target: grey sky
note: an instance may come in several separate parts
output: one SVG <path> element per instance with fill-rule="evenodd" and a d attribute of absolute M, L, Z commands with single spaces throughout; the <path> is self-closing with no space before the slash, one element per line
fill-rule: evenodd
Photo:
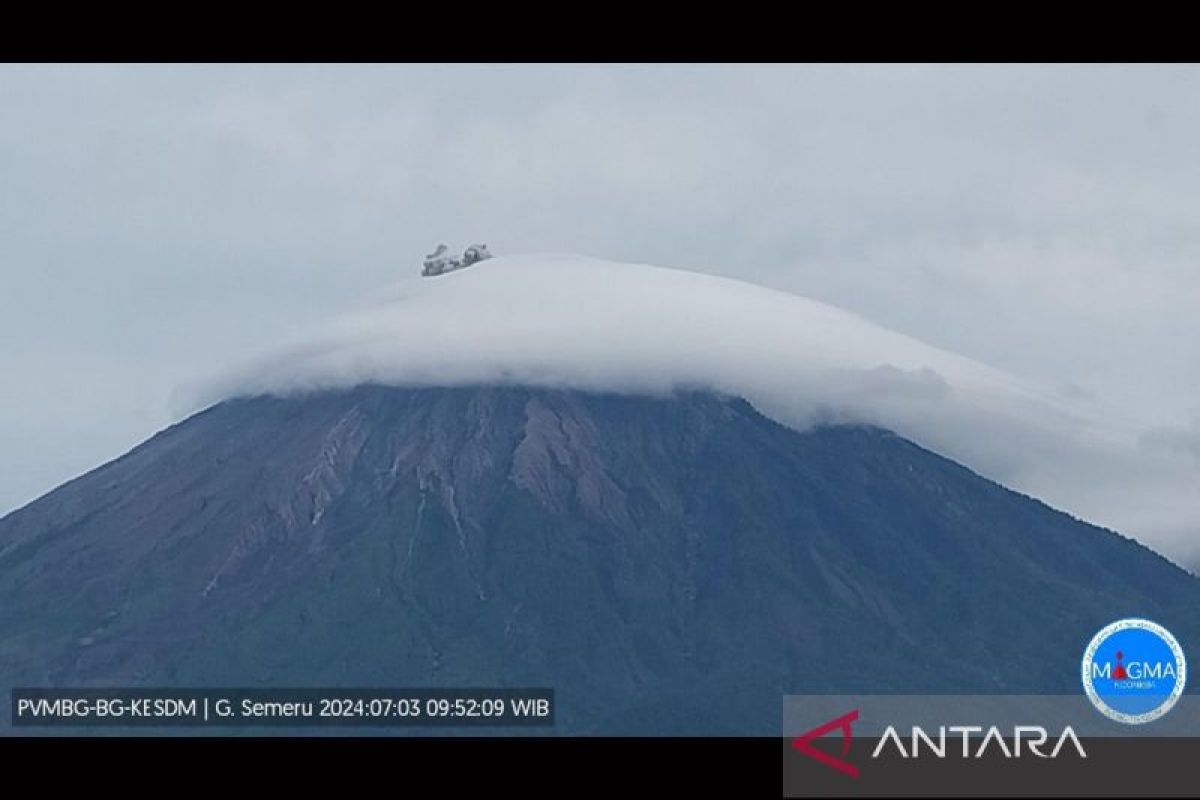
<path fill-rule="evenodd" d="M 1144 446 L 1177 456 L 1184 484 L 1200 464 L 1200 336 L 1196 336 L 1200 292 L 1200 68 L 1148 66 L 1071 67 L 233 66 L 11 66 L 0 71 L 0 514 L 128 448 L 172 419 L 171 391 L 328 316 L 417 266 L 436 242 L 486 241 L 495 252 L 562 251 L 691 268 L 753 280 L 848 308 L 893 329 L 1094 401 L 1147 427 Z M 1124 531 L 1186 551 L 1195 545 L 1198 525 L 1171 512 L 1170 492 L 1146 497 L 1144 530 Z"/>

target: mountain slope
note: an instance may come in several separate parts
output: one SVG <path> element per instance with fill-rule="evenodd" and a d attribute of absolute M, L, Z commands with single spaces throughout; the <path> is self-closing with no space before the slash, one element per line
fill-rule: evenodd
<path fill-rule="evenodd" d="M 818 689 L 1076 690 L 1079 654 L 1095 629 L 1120 616 L 1147 615 L 1172 628 L 1189 649 L 1200 637 L 1200 581 L 1133 541 L 1074 520 L 877 427 L 837 426 L 798 432 L 771 422 L 744 401 L 695 392 L 652 398 L 512 387 L 405 389 L 369 386 L 286 398 L 227 400 L 165 431 L 129 453 L 0 520 L 0 685 L 548 685 L 557 688 L 560 732 L 775 734 L 782 692 Z"/>

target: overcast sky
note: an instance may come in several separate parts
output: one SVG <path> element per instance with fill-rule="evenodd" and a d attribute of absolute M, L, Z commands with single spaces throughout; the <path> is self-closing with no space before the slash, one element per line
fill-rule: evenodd
<path fill-rule="evenodd" d="M 1072 67 L 249 66 L 7 66 L 0 77 L 0 514 L 119 454 L 174 419 L 173 392 L 345 308 L 414 269 L 436 243 L 488 242 L 494 252 L 559 251 L 682 267 L 742 278 L 839 305 L 886 326 L 1101 406 L 1145 429 L 1144 446 L 1177 460 L 1181 484 L 1200 476 L 1200 68 L 1148 66 Z M 1181 553 L 1196 545 L 1199 529 L 1169 492 L 1147 494 L 1129 533 Z"/>

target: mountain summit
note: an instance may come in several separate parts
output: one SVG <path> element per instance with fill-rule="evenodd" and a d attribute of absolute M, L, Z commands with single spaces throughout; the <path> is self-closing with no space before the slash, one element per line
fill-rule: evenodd
<path fill-rule="evenodd" d="M 698 390 L 648 397 L 522 386 L 406 388 L 367 385 L 284 397 L 264 396 L 223 401 L 0 520 L 0 685 L 554 686 L 559 732 L 777 735 L 781 693 L 811 690 L 1077 690 L 1078 657 L 1091 634 L 1118 616 L 1147 616 L 1171 628 L 1189 648 L 1200 640 L 1200 581 L 1134 541 L 1084 523 L 1004 488 L 885 429 L 864 425 L 819 426 L 803 432 L 779 425 L 739 398 Z"/>
<path fill-rule="evenodd" d="M 667 397 L 678 391 L 698 390 L 745 398 L 767 417 L 799 431 L 821 424 L 868 424 L 888 429 L 996 480 L 1082 516 L 1145 536 L 1142 520 L 1162 514 L 1136 514 L 1146 496 L 1130 490 L 1136 480 L 1153 481 L 1160 466 L 1139 443 L 1140 427 L 1085 400 L 1063 396 L 978 362 L 887 329 L 827 303 L 737 280 L 685 270 L 564 255 L 503 255 L 432 277 L 410 276 L 348 313 L 310 325 L 291 344 L 272 348 L 193 392 L 191 411 L 237 396 L 302 394 L 315 391 L 344 391 L 366 383 L 402 387 L 451 386 L 518 386 Z"/>

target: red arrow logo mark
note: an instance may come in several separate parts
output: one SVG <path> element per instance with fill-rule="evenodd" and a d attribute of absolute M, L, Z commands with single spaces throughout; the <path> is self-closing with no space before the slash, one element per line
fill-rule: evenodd
<path fill-rule="evenodd" d="M 792 746 L 801 753 L 831 768 L 857 779 L 860 771 L 855 765 L 842 759 L 850 752 L 852 737 L 852 724 L 859 719 L 859 710 L 856 709 L 844 715 L 829 721 L 803 734 L 792 741 Z M 838 728 L 842 733 L 842 758 L 838 758 L 812 746 L 812 741 Z"/>

